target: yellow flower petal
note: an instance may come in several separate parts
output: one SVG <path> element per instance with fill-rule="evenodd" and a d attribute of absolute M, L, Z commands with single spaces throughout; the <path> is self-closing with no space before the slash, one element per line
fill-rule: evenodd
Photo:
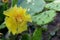
<path fill-rule="evenodd" d="M 17 29 L 16 25 L 17 26 L 15 19 L 8 17 L 6 17 L 5 20 L 6 25 L 10 32 L 12 32 L 14 34 L 17 32 L 16 27 Z"/>
<path fill-rule="evenodd" d="M 25 19 L 26 17 L 26 21 L 31 22 L 32 22 L 31 17 L 31 15 L 27 14 L 29 15 L 26 15 Z"/>
<path fill-rule="evenodd" d="M 12 16 L 16 15 L 17 12 L 18 14 L 17 7 L 17 6 L 13 7 L 12 9 L 12 7 L 6 11 L 5 10 L 3 14 L 7 16 L 14 17 Z"/>
<path fill-rule="evenodd" d="M 14 6 L 16 7 L 12 7 L 6 11 L 4 11 L 4 15 L 6 15 L 5 22 L 6 25 L 10 33 L 11 31 L 13 35 L 14 33 L 14 35 L 20 33 L 21 33 L 27 30 L 27 22 L 32 22 L 30 14 L 28 14 L 26 13 L 26 9 L 24 9 L 21 7 L 20 7 Z"/>
<path fill-rule="evenodd" d="M 18 26 L 18 33 L 21 33 L 25 31 L 26 29 L 27 31 L 27 23 L 24 22 L 22 23 Z M 21 27 L 22 27 L 22 28 L 21 29 Z"/>

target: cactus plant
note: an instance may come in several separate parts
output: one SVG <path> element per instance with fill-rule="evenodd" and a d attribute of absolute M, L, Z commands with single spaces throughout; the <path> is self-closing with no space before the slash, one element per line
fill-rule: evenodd
<path fill-rule="evenodd" d="M 22 7 L 27 9 L 27 12 L 31 14 L 31 15 L 35 15 L 33 14 L 40 12 L 44 9 L 45 3 L 45 1 L 43 0 L 37 0 L 39 1 L 35 0 L 25 0 L 19 4 L 21 5 L 19 6 L 23 6 Z"/>
<path fill-rule="evenodd" d="M 39 14 L 32 17 L 34 23 L 37 23 L 39 25 L 43 25 L 52 21 L 56 15 L 55 11 L 53 10 L 48 10 L 50 11 L 46 11 L 44 12 Z"/>

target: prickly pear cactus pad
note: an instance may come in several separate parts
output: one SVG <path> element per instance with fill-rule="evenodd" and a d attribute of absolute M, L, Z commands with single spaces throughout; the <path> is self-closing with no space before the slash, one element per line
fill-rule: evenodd
<path fill-rule="evenodd" d="M 23 6 L 22 7 L 27 9 L 27 12 L 31 14 L 31 15 L 35 15 L 33 14 L 36 13 L 40 12 L 44 9 L 45 3 L 45 1 L 43 0 L 37 0 L 39 1 L 35 0 L 25 0 L 19 4 L 21 5 L 19 6 Z"/>
<path fill-rule="evenodd" d="M 57 0 L 51 3 L 46 4 L 45 8 L 46 7 L 48 9 L 52 9 L 56 11 L 60 11 L 60 0 L 59 1 Z"/>
<path fill-rule="evenodd" d="M 33 16 L 32 20 L 33 18 L 33 22 L 37 23 L 38 25 L 42 25 L 48 23 L 52 21 L 56 15 L 55 11 L 53 10 L 48 10 L 50 11 L 46 11 L 37 15 Z"/>

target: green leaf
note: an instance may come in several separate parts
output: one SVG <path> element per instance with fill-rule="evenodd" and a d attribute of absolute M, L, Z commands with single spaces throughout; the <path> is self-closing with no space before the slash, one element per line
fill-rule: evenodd
<path fill-rule="evenodd" d="M 6 10 L 9 8 L 9 4 L 8 3 L 4 3 L 3 7 L 5 11 Z"/>
<path fill-rule="evenodd" d="M 35 23 L 39 25 L 43 25 L 48 23 L 52 21 L 56 15 L 55 11 L 53 10 L 48 10 L 50 11 L 46 11 L 44 12 L 39 14 L 32 17 L 34 23 Z"/>
<path fill-rule="evenodd" d="M 42 29 L 40 28 L 36 28 L 34 32 L 31 40 L 42 40 Z"/>
<path fill-rule="evenodd" d="M 50 9 L 57 11 L 60 11 L 60 1 L 57 0 L 51 3 L 46 4 L 45 8 Z"/>
<path fill-rule="evenodd" d="M 8 3 L 2 3 L 4 4 L 0 6 L 0 24 L 4 22 L 5 15 L 3 15 L 3 12 L 9 8 L 9 7 Z"/>
<path fill-rule="evenodd" d="M 35 15 L 33 14 L 40 12 L 44 9 L 45 3 L 45 1 L 43 0 L 37 0 L 39 1 L 35 0 L 24 0 L 24 1 L 20 3 L 20 6 L 27 9 L 27 12 L 31 14 L 31 15 Z"/>
<path fill-rule="evenodd" d="M 12 0 L 12 5 L 13 7 L 16 3 L 17 5 L 18 0 Z"/>
<path fill-rule="evenodd" d="M 30 40 L 30 35 L 28 34 L 23 34 L 21 40 Z"/>
<path fill-rule="evenodd" d="M 1 6 L 0 7 L 0 24 L 4 21 L 4 17 L 5 17 L 3 14 L 4 9 L 3 5 Z"/>
<path fill-rule="evenodd" d="M 0 30 L 1 29 L 5 28 L 5 24 L 3 22 L 0 26 Z"/>

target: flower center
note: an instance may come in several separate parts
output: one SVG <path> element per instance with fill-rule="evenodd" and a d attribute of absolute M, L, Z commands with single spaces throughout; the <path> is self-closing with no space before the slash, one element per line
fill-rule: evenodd
<path fill-rule="evenodd" d="M 22 22 L 23 20 L 22 21 L 22 16 L 21 15 L 17 15 L 15 18 L 17 22 Z"/>

